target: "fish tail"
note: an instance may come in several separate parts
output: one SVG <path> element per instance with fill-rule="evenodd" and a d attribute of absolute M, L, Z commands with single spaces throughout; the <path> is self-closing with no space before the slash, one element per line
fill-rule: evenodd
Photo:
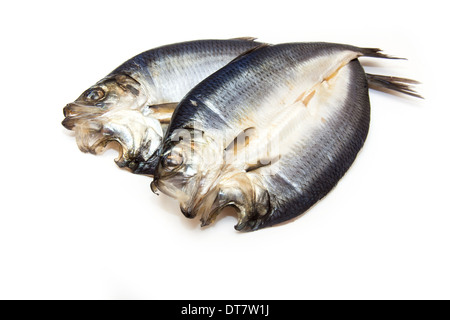
<path fill-rule="evenodd" d="M 414 90 L 411 85 L 416 85 L 421 83 L 417 81 L 410 79 L 397 77 L 380 75 L 370 74 L 367 73 L 366 76 L 370 88 L 377 90 L 384 91 L 387 89 L 391 90 L 412 96 L 423 99 L 424 98 Z"/>
<path fill-rule="evenodd" d="M 391 56 L 381 52 L 382 50 L 383 49 L 375 48 L 359 48 L 359 52 L 360 52 L 362 56 L 379 58 L 392 59 L 408 60 L 405 58 Z"/>

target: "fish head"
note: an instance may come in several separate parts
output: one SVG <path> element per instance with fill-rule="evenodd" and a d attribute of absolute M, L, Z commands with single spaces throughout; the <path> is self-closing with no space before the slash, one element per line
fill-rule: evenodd
<path fill-rule="evenodd" d="M 226 207 L 233 207 L 237 210 L 238 224 L 234 227 L 238 230 L 255 230 L 264 222 L 264 218 L 270 210 L 269 195 L 260 178 L 257 174 L 247 172 L 233 162 L 228 162 L 224 155 L 223 143 L 205 137 L 201 132 L 188 131 L 183 134 L 181 139 L 173 134 L 164 144 L 152 185 L 154 193 L 158 190 L 178 200 L 183 214 L 188 218 L 201 217 L 202 227 L 214 222 L 221 211 Z"/>
<path fill-rule="evenodd" d="M 64 118 L 62 125 L 69 130 L 73 130 L 80 150 L 94 154 L 101 153 L 110 142 L 117 142 L 119 156 L 116 161 L 120 167 L 127 167 L 133 170 L 137 168 L 139 163 L 148 160 L 161 143 L 163 133 L 160 122 L 152 115 L 144 112 L 148 99 L 144 86 L 130 76 L 123 74 L 107 77 L 85 91 L 73 102 L 68 104 L 64 109 Z"/>
<path fill-rule="evenodd" d="M 80 95 L 73 103 L 70 103 L 63 109 L 65 118 L 63 122 L 63 126 L 73 131 L 79 121 L 94 118 L 114 110 L 123 109 L 138 109 L 147 101 L 147 97 L 139 82 L 127 75 L 122 74 L 105 78 L 89 88 Z"/>
<path fill-rule="evenodd" d="M 193 218 L 197 215 L 194 209 L 197 205 L 198 201 L 207 191 L 215 181 L 216 175 L 220 173 L 220 169 L 222 165 L 221 159 L 216 159 L 216 155 L 220 154 L 217 144 L 210 139 L 205 138 L 201 130 L 189 129 L 182 129 L 175 132 L 167 138 L 162 149 L 152 185 L 154 191 L 158 190 L 169 196 L 179 200 L 182 212 L 189 218 Z"/>

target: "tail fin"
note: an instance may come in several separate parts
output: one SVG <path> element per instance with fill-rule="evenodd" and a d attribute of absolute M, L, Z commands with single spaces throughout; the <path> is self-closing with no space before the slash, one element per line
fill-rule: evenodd
<path fill-rule="evenodd" d="M 405 58 L 396 57 L 385 54 L 381 52 L 382 50 L 378 48 L 359 48 L 359 50 L 358 50 L 362 55 L 362 56 L 379 58 L 392 59 L 393 59 L 408 60 Z"/>
<path fill-rule="evenodd" d="M 423 97 L 416 92 L 410 85 L 416 85 L 421 83 L 414 80 L 403 78 L 388 76 L 370 74 L 366 74 L 367 80 L 370 88 L 377 90 L 383 91 L 387 89 L 391 90 L 412 96 L 423 99 Z"/>

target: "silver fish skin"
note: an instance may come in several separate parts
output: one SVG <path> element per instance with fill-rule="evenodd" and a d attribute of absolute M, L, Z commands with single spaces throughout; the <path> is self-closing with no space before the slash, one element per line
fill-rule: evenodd
<path fill-rule="evenodd" d="M 301 214 L 326 195 L 338 182 L 351 165 L 364 143 L 369 130 L 370 114 L 370 104 L 368 94 L 368 79 L 357 58 L 361 56 L 392 58 L 381 53 L 379 49 L 370 49 L 331 43 L 291 43 L 270 46 L 265 45 L 235 60 L 206 79 L 190 91 L 177 107 L 165 136 L 158 166 L 152 185 L 154 191 L 158 190 L 179 200 L 182 213 L 190 219 L 200 214 L 202 226 L 212 223 L 223 208 L 229 206 L 236 207 L 238 216 L 237 230 L 255 230 L 291 219 Z M 414 95 L 407 79 L 370 75 L 370 81 L 382 87 Z"/>
<path fill-rule="evenodd" d="M 75 131 L 76 140 L 81 151 L 96 154 L 102 152 L 110 142 L 117 142 L 119 146 L 119 156 L 116 162 L 120 167 L 128 167 L 135 173 L 152 174 L 152 169 L 156 164 L 148 161 L 150 157 L 158 148 L 176 105 L 187 92 L 202 80 L 241 54 L 259 45 L 253 37 L 224 40 L 200 40 L 167 45 L 144 52 L 128 60 L 87 90 L 77 99 L 64 108 L 65 119 L 62 123 L 67 129 Z"/>

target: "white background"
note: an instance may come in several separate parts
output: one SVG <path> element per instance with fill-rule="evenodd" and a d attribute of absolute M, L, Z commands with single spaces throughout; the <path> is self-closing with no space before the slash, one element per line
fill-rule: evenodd
<path fill-rule="evenodd" d="M 1 58 L 1 127 L 0 298 L 87 299 L 372 299 L 450 298 L 450 280 L 449 137 L 449 123 L 448 12 L 442 1 L 228 1 L 7 1 L 0 4 Z M 371 91 L 372 115 L 371 129 L 366 144 L 351 169 L 332 192 L 306 214 L 290 223 L 250 233 L 239 233 L 234 230 L 235 217 L 229 212 L 212 227 L 201 229 L 198 223 L 184 218 L 174 200 L 152 194 L 149 188 L 150 178 L 131 174 L 116 167 L 113 161 L 117 154 L 112 150 L 101 156 L 83 154 L 77 148 L 74 137 L 60 125 L 63 107 L 125 60 L 143 51 L 163 44 L 206 38 L 228 38 L 251 35 L 270 43 L 293 41 L 327 41 L 382 48 L 389 54 L 406 57 L 408 61 L 364 60 L 368 71 L 414 78 L 424 82 L 418 89 L 426 97 L 424 101 Z"/>

